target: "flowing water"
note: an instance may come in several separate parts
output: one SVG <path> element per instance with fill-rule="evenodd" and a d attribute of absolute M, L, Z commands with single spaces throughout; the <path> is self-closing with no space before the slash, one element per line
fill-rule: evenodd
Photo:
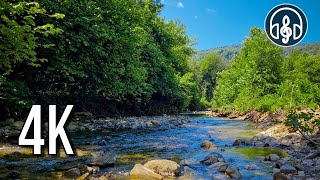
<path fill-rule="evenodd" d="M 117 179 L 128 179 L 130 170 L 137 163 L 144 163 L 152 159 L 169 159 L 179 163 L 182 159 L 193 158 L 199 162 L 210 152 L 199 147 L 204 140 L 209 140 L 220 147 L 212 151 L 222 154 L 229 165 L 234 165 L 238 167 L 244 179 L 272 179 L 272 167 L 269 163 L 250 156 L 254 150 L 249 147 L 244 147 L 252 150 L 250 155 L 244 153 L 242 146 L 241 151 L 236 147 L 231 147 L 235 139 L 244 138 L 249 139 L 253 137 L 258 131 L 246 121 L 232 120 L 210 117 L 190 117 L 191 122 L 180 127 L 168 128 L 161 127 L 157 129 L 127 131 L 108 133 L 99 133 L 75 134 L 71 134 L 72 140 L 79 154 L 80 150 L 84 152 L 96 151 L 99 149 L 110 150 L 118 156 L 115 166 L 101 170 L 100 175 L 109 172 L 117 175 Z M 195 179 L 227 179 L 223 173 L 208 169 L 209 166 L 199 163 L 189 166 L 194 172 Z M 47 157 L 36 159 L 33 156 L 33 161 L 29 162 L 34 165 L 36 161 L 51 164 L 53 160 Z M 89 144 L 91 142 L 98 141 L 100 139 L 106 139 L 108 145 L 101 147 Z M 27 173 L 24 177 L 32 179 L 35 177 L 32 173 Z M 47 176 L 46 171 L 42 174 L 37 172 L 37 176 Z M 13 163 L 19 164 L 19 160 Z M 0 174 L 1 172 L 1 161 L 0 163 Z M 27 161 L 26 158 L 20 161 Z"/>

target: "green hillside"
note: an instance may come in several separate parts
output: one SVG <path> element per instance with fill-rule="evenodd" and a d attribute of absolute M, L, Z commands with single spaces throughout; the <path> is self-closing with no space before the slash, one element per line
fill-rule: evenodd
<path fill-rule="evenodd" d="M 193 56 L 193 57 L 196 61 L 200 61 L 210 53 L 213 52 L 218 55 L 223 57 L 227 60 L 231 60 L 234 56 L 239 54 L 242 47 L 242 45 L 229 45 L 231 46 L 226 46 L 208 49 L 209 50 L 204 50 L 198 51 L 196 55 Z M 284 49 L 284 55 L 287 56 L 293 52 L 295 50 L 299 50 L 307 53 L 311 55 L 315 55 L 318 52 L 320 52 L 320 43 L 304 43 L 306 44 L 301 44 L 293 47 L 285 48 Z"/>

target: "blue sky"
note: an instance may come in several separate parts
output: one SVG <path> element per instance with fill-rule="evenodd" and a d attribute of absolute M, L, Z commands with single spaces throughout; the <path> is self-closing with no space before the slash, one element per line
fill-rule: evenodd
<path fill-rule="evenodd" d="M 186 26 L 188 35 L 197 39 L 195 47 L 196 49 L 201 50 L 228 45 L 239 44 L 243 41 L 248 34 L 250 28 L 254 26 L 264 28 L 264 21 L 267 14 L 272 8 L 279 4 L 286 3 L 294 4 L 302 9 L 308 18 L 309 28 L 306 36 L 302 42 L 320 42 L 320 0 L 289 0 L 285 1 L 281 0 L 161 0 L 165 5 L 161 15 L 167 19 L 180 19 Z"/>

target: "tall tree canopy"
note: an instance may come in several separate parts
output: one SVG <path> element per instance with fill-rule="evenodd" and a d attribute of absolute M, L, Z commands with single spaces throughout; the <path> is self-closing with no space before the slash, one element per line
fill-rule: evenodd
<path fill-rule="evenodd" d="M 76 109 L 80 111 L 92 111 L 98 114 L 110 115 L 125 114 L 138 115 L 173 112 L 181 111 L 188 106 L 186 97 L 179 84 L 181 77 L 188 73 L 187 60 L 193 52 L 191 39 L 186 35 L 185 27 L 178 22 L 172 21 L 166 22 L 159 14 L 163 6 L 159 1 L 147 0 L 130 1 L 124 0 L 97 1 L 85 0 L 78 1 L 74 0 L 60 1 L 39 0 L 35 2 L 7 1 L 1 2 L 1 24 L 0 28 L 1 40 L 0 50 L 2 60 L 0 66 L 1 75 L 0 82 L 0 94 L 1 112 L 7 116 L 14 116 L 18 115 L 32 104 L 54 104 L 61 105 L 74 104 Z"/>

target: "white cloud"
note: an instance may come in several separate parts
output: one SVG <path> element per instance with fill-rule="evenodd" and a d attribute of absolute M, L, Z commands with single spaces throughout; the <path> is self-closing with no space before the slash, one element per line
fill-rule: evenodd
<path fill-rule="evenodd" d="M 177 5 L 178 8 L 184 8 L 184 6 L 182 2 L 178 2 Z"/>
<path fill-rule="evenodd" d="M 212 8 L 207 8 L 206 10 L 208 14 L 212 14 L 216 12 L 216 10 Z"/>

